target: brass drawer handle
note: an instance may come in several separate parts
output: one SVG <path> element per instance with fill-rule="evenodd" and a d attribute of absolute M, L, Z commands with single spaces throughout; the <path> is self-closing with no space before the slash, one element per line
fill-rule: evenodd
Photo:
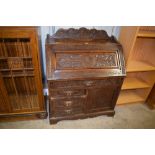
<path fill-rule="evenodd" d="M 92 81 L 85 81 L 86 86 L 90 86 L 95 82 Z"/>
<path fill-rule="evenodd" d="M 72 91 L 66 91 L 67 96 L 71 96 L 72 95 Z"/>
<path fill-rule="evenodd" d="M 67 107 L 72 105 L 72 101 L 65 101 L 65 104 Z"/>
<path fill-rule="evenodd" d="M 73 111 L 71 109 L 69 110 L 65 110 L 66 113 L 69 114 Z"/>

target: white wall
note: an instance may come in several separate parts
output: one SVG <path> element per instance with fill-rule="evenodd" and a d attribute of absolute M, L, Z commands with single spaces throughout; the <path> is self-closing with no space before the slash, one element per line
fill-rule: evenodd
<path fill-rule="evenodd" d="M 43 75 L 45 78 L 46 74 L 46 65 L 45 50 L 45 41 L 47 34 L 53 35 L 51 34 L 55 33 L 59 28 L 66 28 L 64 29 L 71 28 L 80 28 L 80 26 L 73 26 L 75 27 L 71 26 L 42 26 L 41 29 L 41 35 L 42 49 L 42 53 L 43 69 Z M 106 31 L 107 32 L 109 36 L 114 35 L 117 39 L 119 35 L 120 27 L 118 26 L 83 26 L 89 29 L 93 28 L 101 30 L 101 29 Z M 82 25 L 81 27 L 83 27 Z"/>

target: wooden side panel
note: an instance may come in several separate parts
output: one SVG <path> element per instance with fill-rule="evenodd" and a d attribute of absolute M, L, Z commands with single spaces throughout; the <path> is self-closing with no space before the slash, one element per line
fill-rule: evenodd
<path fill-rule="evenodd" d="M 153 38 L 137 38 L 136 42 L 135 43 L 135 48 L 134 46 L 133 51 L 131 55 L 131 59 L 133 60 L 145 62 L 153 66 L 155 66 L 155 60 L 154 62 L 155 54 L 154 50 L 155 48 L 155 39 Z"/>
<path fill-rule="evenodd" d="M 119 40 L 123 47 L 124 54 L 126 63 L 127 66 L 128 63 L 130 54 L 134 46 L 135 40 L 136 42 L 136 38 L 139 28 L 140 27 L 134 26 L 122 26 L 121 28 L 120 37 L 119 35 Z"/>

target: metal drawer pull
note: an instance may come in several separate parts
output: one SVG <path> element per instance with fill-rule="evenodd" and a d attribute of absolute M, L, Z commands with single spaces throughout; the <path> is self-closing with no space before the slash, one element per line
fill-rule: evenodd
<path fill-rule="evenodd" d="M 72 101 L 65 101 L 65 105 L 67 106 L 71 106 L 72 105 Z"/>
<path fill-rule="evenodd" d="M 71 110 L 65 110 L 66 113 L 69 114 L 73 111 Z"/>
<path fill-rule="evenodd" d="M 66 93 L 69 97 L 70 96 L 72 95 L 72 91 L 66 91 Z"/>
<path fill-rule="evenodd" d="M 86 86 L 90 86 L 95 82 L 92 81 L 85 81 Z"/>

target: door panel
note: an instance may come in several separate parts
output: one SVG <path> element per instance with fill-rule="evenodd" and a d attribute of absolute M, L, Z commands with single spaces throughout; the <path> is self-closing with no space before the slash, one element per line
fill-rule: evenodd
<path fill-rule="evenodd" d="M 42 100 L 40 99 L 42 95 L 40 91 L 41 90 L 40 86 L 40 82 L 39 73 L 39 68 L 36 49 L 34 46 L 36 46 L 36 42 L 33 41 L 36 39 L 31 39 L 29 38 L 34 38 L 33 34 L 29 34 L 29 37 L 25 38 L 24 37 L 16 38 L 6 38 L 0 39 L 0 72 L 2 76 L 2 80 L 3 80 L 7 95 L 8 105 L 9 103 L 11 108 L 12 106 L 12 111 L 10 112 L 26 112 L 37 111 L 42 109 Z M 6 102 L 3 100 L 1 100 L 1 103 L 3 104 Z M 2 97 L 2 92 L 1 95 Z"/>
<path fill-rule="evenodd" d="M 102 109 L 107 108 L 111 109 L 110 108 L 112 109 L 113 96 L 115 92 L 115 88 L 108 88 L 104 87 L 106 88 L 101 88 L 89 89 L 88 92 L 88 110 L 89 112 L 100 111 Z"/>

